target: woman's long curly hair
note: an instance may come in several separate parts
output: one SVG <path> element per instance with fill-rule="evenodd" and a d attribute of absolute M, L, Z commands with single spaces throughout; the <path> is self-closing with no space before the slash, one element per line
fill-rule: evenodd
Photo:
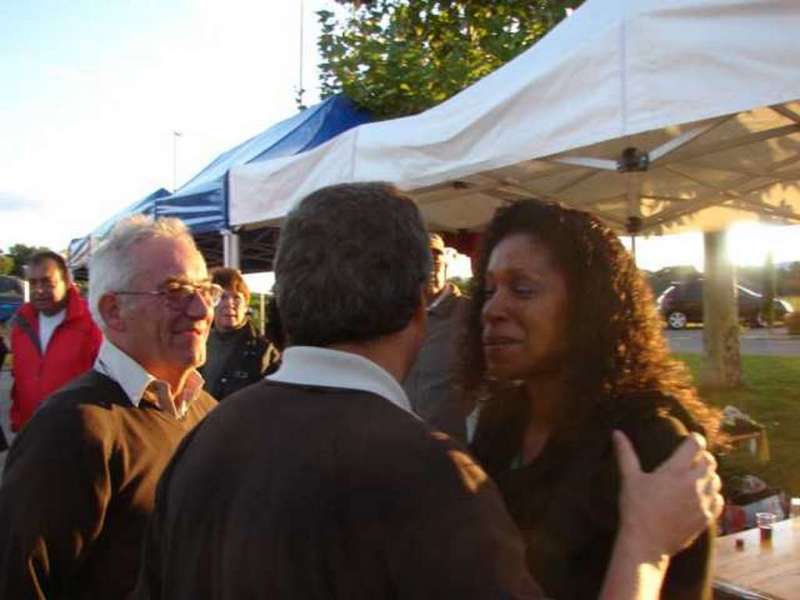
<path fill-rule="evenodd" d="M 508 390 L 502 391 L 487 373 L 481 340 L 482 330 L 481 314 L 485 300 L 485 276 L 489 258 L 494 248 L 509 235 L 524 234 L 548 248 L 554 264 L 565 275 L 568 301 L 566 382 L 568 386 L 567 400 L 560 413 L 563 417 L 554 427 L 557 434 L 576 433 L 601 414 L 624 414 L 632 408 L 631 402 L 646 402 L 655 398 L 667 398 L 693 429 L 702 429 L 710 440 L 717 436 L 719 420 L 717 414 L 699 400 L 686 366 L 671 357 L 663 333 L 663 323 L 657 312 L 652 293 L 630 255 L 610 228 L 588 213 L 537 200 L 524 200 L 499 209 L 488 226 L 473 283 L 471 304 L 464 333 L 461 382 L 467 404 L 481 404 L 481 424 L 511 427 L 510 437 L 519 437 L 527 424 L 509 421 Z"/>

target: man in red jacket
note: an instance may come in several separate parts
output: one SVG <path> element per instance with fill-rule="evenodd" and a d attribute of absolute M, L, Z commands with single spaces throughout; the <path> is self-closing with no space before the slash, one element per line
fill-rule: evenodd
<path fill-rule="evenodd" d="M 30 262 L 29 281 L 32 300 L 21 307 L 11 321 L 10 343 L 14 359 L 12 373 L 14 381 L 11 393 L 12 406 L 10 410 L 11 430 L 17 432 L 25 424 L 45 398 L 71 380 L 91 368 L 97 355 L 102 339 L 102 334 L 91 318 L 86 302 L 72 283 L 63 257 L 54 252 L 44 251 L 34 255 Z"/>

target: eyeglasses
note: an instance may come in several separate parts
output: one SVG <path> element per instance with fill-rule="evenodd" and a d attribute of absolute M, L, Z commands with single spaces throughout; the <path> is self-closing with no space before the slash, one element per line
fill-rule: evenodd
<path fill-rule="evenodd" d="M 239 307 L 245 303 L 245 297 L 240 293 L 235 293 L 224 291 L 219 302 L 221 304 L 229 300 L 235 307 Z"/>
<path fill-rule="evenodd" d="M 163 298 L 168 306 L 172 309 L 177 311 L 186 309 L 196 295 L 199 295 L 205 304 L 213 308 L 218 305 L 224 291 L 222 287 L 216 284 L 210 283 L 183 283 L 173 282 L 165 285 L 163 290 L 143 291 L 115 291 L 114 293 L 121 295 L 140 295 L 157 296 Z"/>

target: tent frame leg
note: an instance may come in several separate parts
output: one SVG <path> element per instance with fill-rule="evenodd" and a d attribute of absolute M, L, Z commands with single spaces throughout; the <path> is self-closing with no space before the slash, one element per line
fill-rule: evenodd
<path fill-rule="evenodd" d="M 241 270 L 240 239 L 238 234 L 226 229 L 225 231 L 222 231 L 223 241 L 223 263 L 225 267 Z"/>

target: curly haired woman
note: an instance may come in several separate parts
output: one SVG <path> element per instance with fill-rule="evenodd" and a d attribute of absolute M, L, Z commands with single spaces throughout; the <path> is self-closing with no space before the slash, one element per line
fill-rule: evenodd
<path fill-rule="evenodd" d="M 528 567 L 549 596 L 562 600 L 598 597 L 618 526 L 619 474 L 613 451 L 612 430 L 622 430 L 633 443 L 646 471 L 661 464 L 692 430 L 714 439 L 718 429 L 717 416 L 700 402 L 683 365 L 670 358 L 650 291 L 632 260 L 613 232 L 590 214 L 531 199 L 499 209 L 488 228 L 476 277 L 465 347 L 463 386 L 472 402 L 478 403 L 479 415 L 471 449 L 502 490 L 508 509 L 526 538 Z M 713 532 L 709 530 L 671 561 L 662 592 L 664 598 L 710 598 L 710 560 Z"/>

